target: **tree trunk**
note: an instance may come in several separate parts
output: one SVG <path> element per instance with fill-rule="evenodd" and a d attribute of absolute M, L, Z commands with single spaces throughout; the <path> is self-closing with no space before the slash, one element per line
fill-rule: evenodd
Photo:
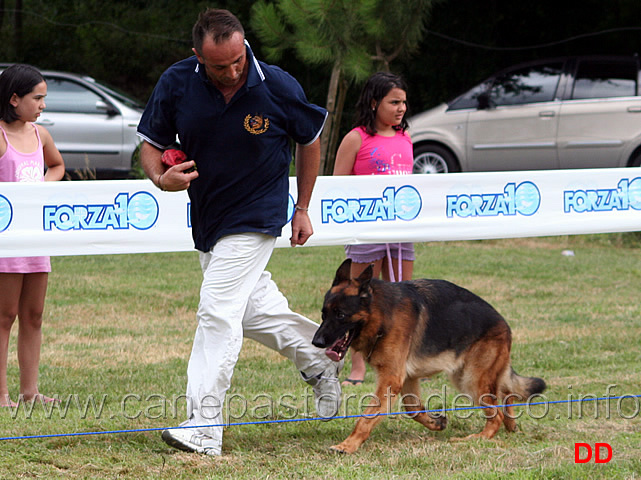
<path fill-rule="evenodd" d="M 321 159 L 319 171 L 319 175 L 326 175 L 329 167 L 329 156 L 331 145 L 332 132 L 336 127 L 336 112 L 339 83 L 342 69 L 338 60 L 334 63 L 332 70 L 327 97 L 326 108 L 328 111 L 328 115 L 321 137 Z M 333 171 L 333 163 L 331 167 Z"/>
<path fill-rule="evenodd" d="M 332 131 L 330 133 L 328 148 L 326 159 L 324 175 L 332 175 L 334 167 L 337 149 L 339 144 L 342 120 L 342 115 L 344 111 L 345 100 L 348 88 L 348 83 L 344 78 L 340 78 L 338 85 L 338 91 L 335 106 L 335 112 Z"/>

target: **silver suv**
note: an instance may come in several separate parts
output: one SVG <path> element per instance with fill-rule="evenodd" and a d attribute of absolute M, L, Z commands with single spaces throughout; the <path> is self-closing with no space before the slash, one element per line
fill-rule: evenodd
<path fill-rule="evenodd" d="M 517 65 L 499 72 L 452 101 L 412 117 L 409 121 L 414 150 L 414 173 L 442 173 L 453 172 L 624 167 L 641 165 L 641 102 L 639 60 L 636 56 L 590 56 L 555 58 Z"/>
<path fill-rule="evenodd" d="M 73 176 L 90 179 L 94 174 L 100 178 L 125 178 L 130 174 L 134 154 L 139 144 L 136 130 L 144 107 L 135 100 L 96 81 L 91 77 L 61 72 L 41 71 L 47 82 L 46 106 L 37 123 L 45 127 L 51 134 L 64 159 L 66 170 Z M 2 64 L 0 68 L 0 72 L 9 65 Z"/>

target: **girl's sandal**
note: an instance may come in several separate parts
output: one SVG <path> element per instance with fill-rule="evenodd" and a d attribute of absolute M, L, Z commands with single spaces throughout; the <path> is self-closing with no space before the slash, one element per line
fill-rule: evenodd
<path fill-rule="evenodd" d="M 347 386 L 350 384 L 355 386 L 356 385 L 361 384 L 365 381 L 363 380 L 354 379 L 346 378 L 342 383 L 343 386 Z"/>
<path fill-rule="evenodd" d="M 1 406 L 0 404 L 0 408 L 14 408 L 18 407 L 18 404 L 12 401 L 9 396 L 8 394 L 5 394 L 4 402 Z"/>

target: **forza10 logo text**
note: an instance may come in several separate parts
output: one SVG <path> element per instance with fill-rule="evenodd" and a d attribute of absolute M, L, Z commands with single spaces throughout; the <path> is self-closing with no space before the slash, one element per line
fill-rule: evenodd
<path fill-rule="evenodd" d="M 43 231 L 50 231 L 55 229 L 63 231 L 76 230 L 106 230 L 111 228 L 115 230 L 128 229 L 130 226 L 139 230 L 146 230 L 153 226 L 158 219 L 159 207 L 155 197 L 148 192 L 142 191 L 129 196 L 127 192 L 116 195 L 114 204 L 75 205 L 44 205 L 43 210 Z"/>
<path fill-rule="evenodd" d="M 534 214 L 538 211 L 541 201 L 541 196 L 538 188 L 534 183 L 527 181 L 519 184 L 511 183 L 506 185 L 502 193 L 447 195 L 446 200 L 446 209 L 447 217 L 451 219 L 455 215 L 459 217 L 480 217 L 504 215 L 509 216 L 519 215 L 529 216 Z"/>
<path fill-rule="evenodd" d="M 392 187 L 387 187 L 380 198 L 374 198 L 322 199 L 321 204 L 321 213 L 322 223 L 327 223 L 331 220 L 337 223 L 353 223 L 400 220 L 409 221 L 414 220 L 420 213 L 422 206 L 422 198 L 414 186 L 406 185 L 396 189 Z"/>
<path fill-rule="evenodd" d="M 635 210 L 641 210 L 641 176 L 632 180 L 626 179 L 620 180 L 616 188 L 610 189 L 584 190 L 564 191 L 564 208 L 565 214 L 573 211 L 578 213 L 591 212 L 609 212 L 615 210 L 628 210 L 631 208 Z"/>

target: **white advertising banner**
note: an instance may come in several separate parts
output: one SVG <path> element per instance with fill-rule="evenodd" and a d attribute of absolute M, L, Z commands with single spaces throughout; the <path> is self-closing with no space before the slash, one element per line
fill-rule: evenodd
<path fill-rule="evenodd" d="M 315 231 L 307 246 L 367 243 L 444 241 L 635 231 L 641 231 L 641 170 L 637 168 L 471 173 L 434 175 L 318 177 L 309 212 Z M 148 180 L 108 180 L 34 183 L 0 183 L 0 257 L 49 255 L 53 256 L 182 251 L 193 250 L 189 217 L 190 202 L 186 192 L 161 192 Z M 277 243 L 278 248 L 289 246 L 290 228 L 287 224 Z M 296 199 L 296 183 L 293 177 L 290 182 L 289 219 Z"/>

